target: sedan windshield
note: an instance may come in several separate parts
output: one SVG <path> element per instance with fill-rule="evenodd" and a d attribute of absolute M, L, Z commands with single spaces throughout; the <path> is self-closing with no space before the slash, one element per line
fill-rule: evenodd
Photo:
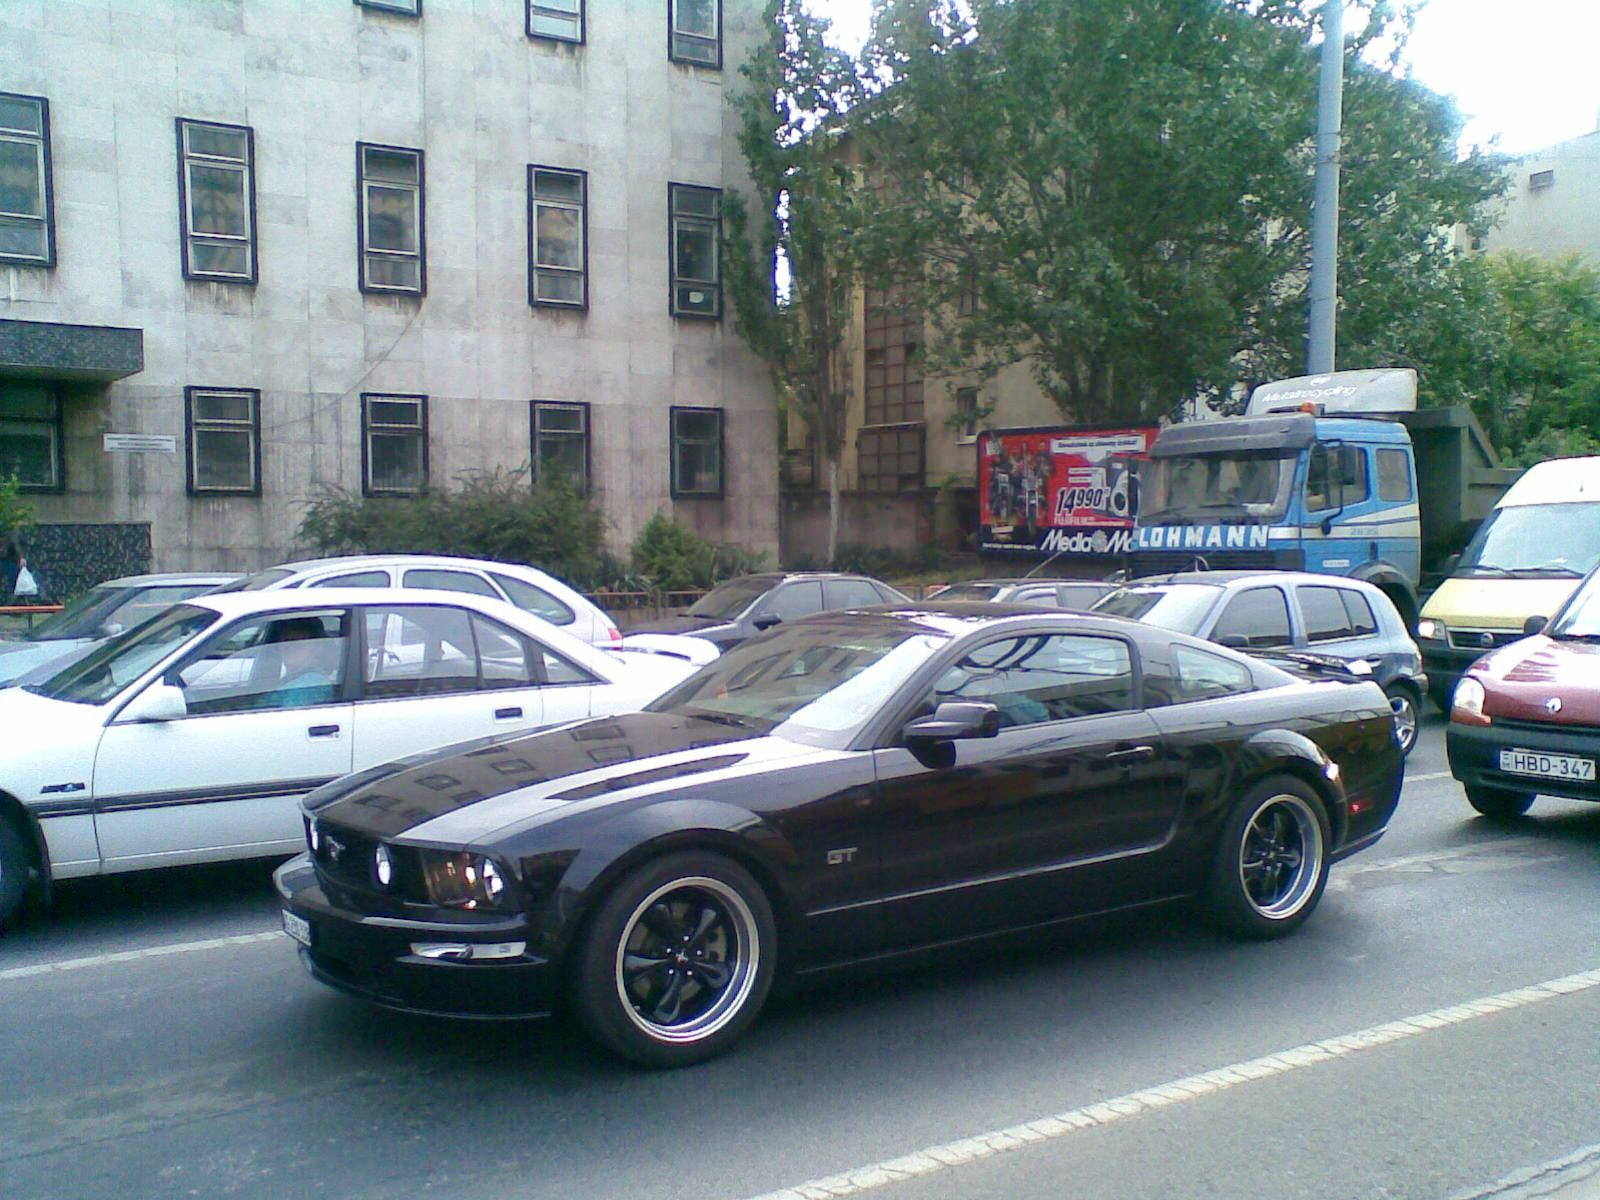
<path fill-rule="evenodd" d="M 141 676 L 151 667 L 220 619 L 218 614 L 208 609 L 179 605 L 135 629 L 114 638 L 42 682 L 26 685 L 26 690 L 46 697 L 78 703 L 97 704 L 107 701 Z"/>
<path fill-rule="evenodd" d="M 266 590 L 293 576 L 294 572 L 283 568 L 269 568 L 235 581 L 214 590 L 219 593 L 245 591 Z"/>
<path fill-rule="evenodd" d="M 98 585 L 81 594 L 61 611 L 35 626 L 24 637 L 24 641 L 44 641 L 98 636 L 93 632 L 104 621 L 105 615 L 116 605 L 118 598 L 133 594 L 127 589 Z"/>
<path fill-rule="evenodd" d="M 745 642 L 648 706 L 648 711 L 667 712 L 772 734 L 808 744 L 836 748 L 845 747 L 920 666 L 949 641 L 947 635 L 893 619 L 873 620 L 856 615 L 847 621 L 811 620 L 781 627 L 765 636 Z"/>
<path fill-rule="evenodd" d="M 1228 518 L 1271 519 L 1282 515 L 1286 508 L 1293 474 L 1293 460 L 1270 453 L 1212 454 L 1157 458 L 1142 465 L 1140 473 L 1140 519 L 1200 519 L 1226 522 Z"/>
<path fill-rule="evenodd" d="M 1132 587 L 1113 592 L 1094 604 L 1091 611 L 1135 619 L 1145 623 L 1177 632 L 1190 633 L 1197 631 L 1217 599 L 1218 589 L 1212 585 L 1192 584 L 1175 584 L 1156 587 Z"/>
<path fill-rule="evenodd" d="M 966 583 L 956 584 L 938 593 L 935 598 L 940 602 L 953 601 L 992 601 L 1001 589 L 999 584 Z"/>
<path fill-rule="evenodd" d="M 735 618 L 769 590 L 772 585 L 770 580 L 746 578 L 730 580 L 719 585 L 692 605 L 687 611 L 687 616 L 724 620 Z"/>
<path fill-rule="evenodd" d="M 1496 509 L 1479 529 L 1462 554 L 1455 574 L 1467 576 L 1580 577 L 1600 560 L 1600 502 L 1512 506 Z"/>

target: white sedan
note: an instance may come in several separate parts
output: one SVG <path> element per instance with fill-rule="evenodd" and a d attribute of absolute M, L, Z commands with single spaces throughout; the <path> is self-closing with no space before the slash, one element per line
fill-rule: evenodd
<path fill-rule="evenodd" d="M 114 638 L 47 680 L 0 692 L 0 725 L 7 743 L 0 757 L 0 924 L 18 907 L 31 880 L 47 890 L 50 880 L 189 863 L 294 853 L 304 841 L 298 800 L 322 782 L 435 747 L 583 718 L 633 712 L 697 670 L 675 656 L 596 648 L 503 601 L 452 592 L 352 588 L 214 594 L 179 603 L 148 623 Z M 596 766 L 611 762 L 616 748 L 596 742 Z M 440 775 L 440 791 L 463 786 Z"/>

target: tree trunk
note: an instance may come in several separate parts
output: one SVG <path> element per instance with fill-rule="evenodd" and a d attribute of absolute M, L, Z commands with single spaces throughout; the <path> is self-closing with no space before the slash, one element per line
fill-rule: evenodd
<path fill-rule="evenodd" d="M 840 479 L 838 456 L 832 456 L 827 463 L 828 483 L 828 523 L 827 546 L 827 566 L 832 567 L 836 560 L 840 511 Z"/>

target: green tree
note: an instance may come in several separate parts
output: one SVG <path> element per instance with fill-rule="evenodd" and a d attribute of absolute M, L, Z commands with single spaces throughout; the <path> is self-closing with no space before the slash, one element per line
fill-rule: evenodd
<path fill-rule="evenodd" d="M 846 340 L 860 274 L 853 246 L 859 224 L 854 173 L 839 145 L 840 118 L 856 104 L 860 93 L 852 59 L 823 40 L 829 23 L 806 14 L 798 0 L 771 0 L 765 14 L 771 35 L 742 70 L 750 84 L 736 102 L 740 121 L 739 140 L 760 204 L 752 213 L 737 195 L 727 196 L 726 275 L 738 332 L 767 364 L 784 410 L 796 412 L 812 432 L 827 481 L 829 510 L 827 552 L 830 563 L 837 552 L 841 459 L 850 371 Z"/>
<path fill-rule="evenodd" d="M 33 524 L 33 507 L 21 495 L 19 481 L 14 477 L 0 478 L 0 546 L 15 535 L 26 531 Z"/>

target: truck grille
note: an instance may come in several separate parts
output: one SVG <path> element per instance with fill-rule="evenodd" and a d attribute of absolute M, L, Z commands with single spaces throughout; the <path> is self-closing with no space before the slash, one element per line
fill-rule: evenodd
<path fill-rule="evenodd" d="M 1483 630 L 1447 628 L 1448 640 L 1451 647 L 1455 649 L 1479 651 L 1485 651 L 1509 644 L 1526 636 L 1519 630 Z"/>

